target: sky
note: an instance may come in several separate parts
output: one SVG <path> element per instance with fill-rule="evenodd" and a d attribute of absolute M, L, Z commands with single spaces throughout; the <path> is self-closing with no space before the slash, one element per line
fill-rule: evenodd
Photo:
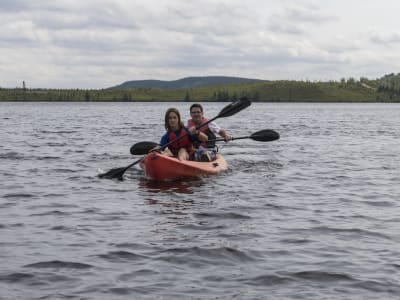
<path fill-rule="evenodd" d="M 99 89 L 114 86 L 130 80 L 156 79 L 161 80 L 174 80 L 191 76 L 230 76 L 272 80 L 298 80 L 325 81 L 365 77 L 371 79 L 379 78 L 386 74 L 400 72 L 400 21 L 398 0 L 291 0 L 81 0 L 0 0 L 0 88 L 22 87 L 22 81 L 29 88 L 68 88 Z"/>

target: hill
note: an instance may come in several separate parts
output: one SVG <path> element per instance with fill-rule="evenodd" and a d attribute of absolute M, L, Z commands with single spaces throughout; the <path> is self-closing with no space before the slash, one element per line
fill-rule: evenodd
<path fill-rule="evenodd" d="M 167 90 L 183 90 L 201 87 L 210 86 L 224 85 L 246 83 L 252 83 L 261 82 L 264 80 L 237 77 L 221 76 L 207 76 L 203 77 L 188 77 L 176 80 L 171 81 L 153 80 L 149 80 L 127 81 L 119 85 L 108 88 L 114 90 L 118 89 L 141 88 L 153 88 Z"/>
<path fill-rule="evenodd" d="M 166 88 L 152 88 L 146 87 L 102 89 L 98 90 L 60 89 L 27 89 L 23 88 L 9 89 L 0 88 L 0 101 L 124 101 L 128 102 L 147 101 L 232 101 L 246 95 L 252 100 L 258 102 L 362 102 L 400 102 L 400 73 L 396 74 L 392 73 L 377 79 L 368 79 L 362 77 L 358 80 L 353 78 L 343 78 L 339 81 L 320 82 L 279 80 L 275 81 L 267 81 L 247 79 L 251 82 L 244 82 L 213 85 L 209 84 L 217 84 L 219 79 L 224 80 L 228 78 L 235 80 L 243 80 L 243 78 L 231 77 L 190 77 L 175 81 L 175 83 L 180 81 L 193 84 L 207 84 L 191 88 L 185 88 L 181 84 L 179 89 Z M 203 80 L 205 78 L 215 78 L 211 81 Z"/>

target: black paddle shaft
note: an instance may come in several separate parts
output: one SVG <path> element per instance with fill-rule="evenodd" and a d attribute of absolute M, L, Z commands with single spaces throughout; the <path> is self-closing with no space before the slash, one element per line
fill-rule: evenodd
<path fill-rule="evenodd" d="M 247 136 L 234 137 L 230 140 L 250 139 L 261 142 L 268 142 L 278 140 L 280 137 L 279 133 L 273 130 L 269 129 L 264 129 Z M 143 141 L 135 144 L 131 146 L 130 151 L 131 155 L 144 155 L 148 153 L 152 149 L 159 145 L 154 142 Z M 210 142 L 219 142 L 226 140 L 222 138 L 218 138 L 213 140 L 210 140 Z"/>
<path fill-rule="evenodd" d="M 242 139 L 246 139 L 248 138 L 256 141 L 263 142 L 267 142 L 271 141 L 278 140 L 280 137 L 279 133 L 273 130 L 269 129 L 265 129 L 254 133 L 253 134 L 249 136 L 233 137 L 232 136 L 232 141 L 235 140 Z M 211 141 L 224 141 L 224 139 L 223 138 L 219 138 Z"/>

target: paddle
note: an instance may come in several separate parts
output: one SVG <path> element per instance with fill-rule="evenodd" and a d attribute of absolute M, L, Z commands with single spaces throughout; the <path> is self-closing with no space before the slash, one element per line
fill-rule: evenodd
<path fill-rule="evenodd" d="M 232 136 L 232 140 L 245 139 L 249 138 L 250 139 L 261 142 L 267 142 L 277 140 L 280 138 L 279 133 L 273 130 L 268 129 L 264 129 L 254 133 L 249 136 L 233 137 Z M 130 153 L 133 155 L 142 155 L 146 154 L 152 149 L 157 146 L 158 146 L 158 144 L 154 142 L 142 141 L 144 142 L 139 142 L 133 145 L 130 149 Z M 210 140 L 210 142 L 217 142 L 224 141 L 224 139 L 223 138 L 219 138 L 214 140 Z"/>
<path fill-rule="evenodd" d="M 268 129 L 264 129 L 254 133 L 249 136 L 234 137 L 233 136 L 231 140 L 245 139 L 249 138 L 256 141 L 263 142 L 267 142 L 277 140 L 280 138 L 279 133 L 273 130 Z M 224 141 L 224 139 L 222 138 L 218 138 L 214 140 L 210 140 L 210 142 L 214 142 Z"/>
<path fill-rule="evenodd" d="M 158 144 L 153 142 L 142 141 L 135 144 L 130 148 L 130 153 L 133 155 L 143 155 L 147 154 L 150 150 L 157 146 L 158 146 Z"/>
<path fill-rule="evenodd" d="M 246 108 L 251 105 L 251 101 L 246 97 L 243 97 L 238 100 L 230 104 L 223 108 L 217 116 L 200 125 L 196 126 L 197 131 L 200 128 L 217 119 L 231 116 Z M 112 169 L 105 173 L 97 175 L 101 178 L 106 178 L 110 179 L 117 178 L 122 181 L 124 172 L 141 161 L 144 158 L 141 158 L 136 161 L 125 167 L 116 168 Z M 176 142 L 181 139 L 189 135 L 188 133 L 178 137 L 169 142 L 161 147 L 161 151 L 165 149 L 169 145 Z"/>

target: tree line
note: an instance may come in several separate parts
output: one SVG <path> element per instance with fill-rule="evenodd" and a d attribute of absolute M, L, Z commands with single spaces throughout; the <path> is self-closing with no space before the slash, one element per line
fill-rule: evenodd
<path fill-rule="evenodd" d="M 383 101 L 392 102 L 400 102 L 400 73 L 396 74 L 392 73 L 374 80 L 363 77 L 359 79 L 351 78 L 343 78 L 338 81 L 287 81 L 283 80 L 252 83 L 231 84 L 219 86 L 211 86 L 194 88 L 183 90 L 166 90 L 155 88 L 104 89 L 29 89 L 25 87 L 12 89 L 0 88 L 0 101 L 83 101 L 90 102 L 113 101 L 117 102 L 162 101 L 233 101 L 245 95 L 254 101 L 266 102 L 277 101 L 300 101 L 309 102 L 313 101 L 330 102 L 344 101 L 355 102 L 379 102 Z"/>

